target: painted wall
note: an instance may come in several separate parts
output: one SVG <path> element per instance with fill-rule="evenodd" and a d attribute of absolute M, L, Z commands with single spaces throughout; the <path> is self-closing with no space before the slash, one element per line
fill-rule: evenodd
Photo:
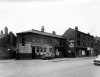
<path fill-rule="evenodd" d="M 22 46 L 22 44 L 19 44 L 19 52 L 22 53 L 32 53 L 31 43 L 27 44 L 24 45 L 26 46 Z"/>
<path fill-rule="evenodd" d="M 63 43 L 65 43 L 63 40 L 63 39 L 53 37 L 40 35 L 36 34 L 30 34 L 32 33 L 28 34 L 22 34 L 17 36 L 17 47 L 19 51 L 19 53 L 32 53 L 32 46 L 46 47 L 47 49 L 48 52 L 50 47 L 51 48 L 58 46 L 63 46 Z M 22 46 L 22 37 L 26 38 L 25 39 L 25 46 Z M 62 42 L 62 43 L 61 44 L 61 42 Z"/>

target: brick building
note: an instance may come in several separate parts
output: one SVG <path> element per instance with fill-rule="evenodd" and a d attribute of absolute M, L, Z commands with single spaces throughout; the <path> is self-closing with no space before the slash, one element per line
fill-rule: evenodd
<path fill-rule="evenodd" d="M 66 31 L 63 35 L 64 38 L 66 38 L 66 45 L 67 49 L 68 53 L 67 51 L 67 56 L 72 57 L 77 57 L 88 56 L 92 56 L 94 52 L 94 41 L 95 41 L 93 36 L 88 33 L 88 34 L 82 32 L 78 30 L 78 27 L 75 27 L 75 29 L 70 28 L 67 30 Z"/>
<path fill-rule="evenodd" d="M 96 37 L 98 36 L 94 37 L 95 38 L 94 49 L 96 53 L 94 54 L 96 55 L 100 55 L 100 37 Z"/>
<path fill-rule="evenodd" d="M 12 54 L 16 52 L 12 52 L 11 50 L 15 50 L 16 48 L 16 36 L 12 33 L 14 32 L 8 32 L 8 28 L 6 27 L 5 26 L 4 31 L 2 29 L 0 32 L 0 59 L 7 59 L 15 57 L 16 56 Z M 10 51 L 9 52 L 9 50 L 10 50 Z"/>
<path fill-rule="evenodd" d="M 17 51 L 18 56 L 16 57 L 21 58 L 43 58 L 48 55 L 48 56 L 53 57 L 60 57 L 64 56 L 65 47 L 64 49 L 65 44 L 64 46 L 66 40 L 62 37 L 58 35 L 57 36 L 54 30 L 52 33 L 48 33 L 44 31 L 44 26 L 42 26 L 41 31 L 36 30 L 32 29 L 33 30 L 23 32 L 17 33 L 17 43 L 18 53 Z"/>

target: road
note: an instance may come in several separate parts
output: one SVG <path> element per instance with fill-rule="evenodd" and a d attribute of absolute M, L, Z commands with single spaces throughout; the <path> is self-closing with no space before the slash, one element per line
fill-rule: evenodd
<path fill-rule="evenodd" d="M 0 77 L 100 77 L 100 66 L 97 66 L 93 65 L 93 59 L 95 58 L 91 58 L 87 59 L 78 59 L 61 61 L 45 60 L 14 60 L 10 62 L 9 61 L 7 62 L 0 62 Z"/>

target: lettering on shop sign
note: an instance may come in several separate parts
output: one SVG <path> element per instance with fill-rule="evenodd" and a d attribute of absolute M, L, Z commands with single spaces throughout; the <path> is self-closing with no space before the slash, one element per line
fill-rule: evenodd
<path fill-rule="evenodd" d="M 36 44 L 34 45 L 40 45 L 47 44 L 48 43 L 46 39 L 40 38 L 33 38 L 32 41 L 32 45 Z"/>
<path fill-rule="evenodd" d="M 59 45 L 59 41 L 55 39 L 42 38 L 33 38 L 32 41 L 32 43 L 39 44 L 50 44 L 55 45 Z"/>
<path fill-rule="evenodd" d="M 32 42 L 31 44 L 32 46 L 37 45 L 44 45 L 41 43 L 34 43 Z"/>
<path fill-rule="evenodd" d="M 32 41 L 34 43 L 43 43 L 45 41 L 43 39 L 37 38 L 33 38 Z"/>

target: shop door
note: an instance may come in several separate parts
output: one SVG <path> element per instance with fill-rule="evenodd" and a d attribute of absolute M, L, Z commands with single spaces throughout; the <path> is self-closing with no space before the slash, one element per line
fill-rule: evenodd
<path fill-rule="evenodd" d="M 35 47 L 32 47 L 32 58 L 35 58 Z"/>

